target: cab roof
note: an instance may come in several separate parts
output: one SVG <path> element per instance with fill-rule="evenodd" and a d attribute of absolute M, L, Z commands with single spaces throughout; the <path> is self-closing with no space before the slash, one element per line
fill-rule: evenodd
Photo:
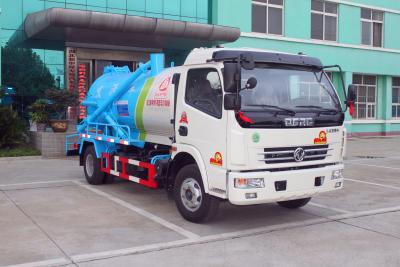
<path fill-rule="evenodd" d="M 208 62 L 212 62 L 231 61 L 237 58 L 240 54 L 247 55 L 251 55 L 255 62 L 266 63 L 286 64 L 291 65 L 297 65 L 301 66 L 319 68 L 319 69 L 323 68 L 323 64 L 321 62 L 318 58 L 311 57 L 299 54 L 292 54 L 258 49 L 244 48 L 228 49 L 230 48 L 199 48 L 193 50 L 188 56 L 184 64 L 184 65 L 203 64 Z"/>

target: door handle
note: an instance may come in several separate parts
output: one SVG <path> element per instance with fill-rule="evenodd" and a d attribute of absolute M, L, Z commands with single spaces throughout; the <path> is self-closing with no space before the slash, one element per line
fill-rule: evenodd
<path fill-rule="evenodd" d="M 180 136 L 187 136 L 188 134 L 188 128 L 185 126 L 180 126 L 178 130 Z"/>

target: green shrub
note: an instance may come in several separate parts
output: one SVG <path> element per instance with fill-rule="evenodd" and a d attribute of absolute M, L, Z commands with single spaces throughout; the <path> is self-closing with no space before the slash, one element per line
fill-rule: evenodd
<path fill-rule="evenodd" d="M 49 106 L 46 100 L 42 99 L 38 99 L 28 108 L 29 110 L 29 115 L 32 120 L 33 121 L 37 123 L 47 123 L 49 119 Z"/>
<path fill-rule="evenodd" d="M 20 144 L 24 143 L 24 139 L 26 131 L 26 128 L 22 120 L 18 116 L 17 112 L 12 111 L 9 107 L 0 107 L 0 148 L 9 147 L 13 147 Z"/>
<path fill-rule="evenodd" d="M 0 157 L 11 157 L 30 156 L 36 156 L 40 155 L 40 151 L 34 148 L 27 144 L 23 144 L 25 145 L 20 145 L 12 148 L 8 148 L 0 149 Z"/>

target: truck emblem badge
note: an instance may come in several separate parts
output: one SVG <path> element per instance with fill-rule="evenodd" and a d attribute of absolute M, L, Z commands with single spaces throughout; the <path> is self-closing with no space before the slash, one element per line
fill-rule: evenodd
<path fill-rule="evenodd" d="M 162 83 L 161 83 L 159 87 L 159 91 L 164 92 L 162 91 L 166 91 L 170 84 L 171 78 L 172 77 L 166 77 L 168 78 L 164 79 Z"/>
<path fill-rule="evenodd" d="M 314 139 L 314 144 L 326 144 L 327 142 L 327 135 L 326 131 L 320 131 L 319 133 L 319 137 Z"/>
<path fill-rule="evenodd" d="M 296 162 L 300 162 L 304 160 L 305 154 L 305 152 L 303 148 L 299 147 L 300 148 L 295 149 L 293 156 Z"/>
<path fill-rule="evenodd" d="M 252 141 L 255 143 L 258 143 L 260 139 L 260 137 L 259 133 L 253 133 L 252 137 Z"/>
<path fill-rule="evenodd" d="M 310 127 L 314 125 L 314 121 L 313 118 L 285 118 L 285 126 L 288 127 Z"/>
<path fill-rule="evenodd" d="M 223 161 L 222 160 L 222 154 L 220 152 L 216 152 L 214 156 L 214 158 L 210 158 L 210 164 L 217 166 L 222 166 Z"/>
<path fill-rule="evenodd" d="M 187 114 L 184 110 L 181 114 L 181 117 L 179 123 L 183 123 L 188 124 Z"/>

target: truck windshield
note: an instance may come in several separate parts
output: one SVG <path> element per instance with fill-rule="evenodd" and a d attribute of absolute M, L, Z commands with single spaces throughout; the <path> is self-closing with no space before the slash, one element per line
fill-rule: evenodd
<path fill-rule="evenodd" d="M 245 90 L 241 91 L 242 103 L 242 111 L 258 110 L 258 109 L 291 113 L 304 112 L 312 113 L 313 112 L 341 112 L 341 107 L 340 102 L 334 89 L 327 75 L 322 71 L 315 69 L 281 67 L 262 65 L 258 64 L 253 70 L 248 70 L 242 69 L 242 83 L 243 87 L 248 78 L 253 77 L 257 78 L 257 86 L 253 89 Z"/>

